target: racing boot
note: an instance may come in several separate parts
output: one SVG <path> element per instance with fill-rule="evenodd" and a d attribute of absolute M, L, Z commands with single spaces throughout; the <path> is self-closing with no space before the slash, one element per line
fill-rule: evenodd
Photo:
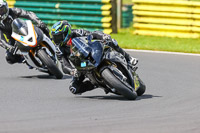
<path fill-rule="evenodd" d="M 136 58 L 134 58 L 130 56 L 130 58 L 129 63 L 134 66 L 138 63 L 138 59 Z"/>
<path fill-rule="evenodd" d="M 79 82 L 81 81 L 75 80 L 78 78 L 74 78 L 71 83 L 69 87 L 69 89 L 73 94 L 80 95 L 85 92 L 88 91 L 95 89 L 96 87 L 89 81 Z"/>

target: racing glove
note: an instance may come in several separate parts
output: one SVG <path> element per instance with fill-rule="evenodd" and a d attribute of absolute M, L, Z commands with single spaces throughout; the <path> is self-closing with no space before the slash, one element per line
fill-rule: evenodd
<path fill-rule="evenodd" d="M 38 26 L 44 33 L 46 36 L 50 38 L 49 32 L 50 32 L 48 28 L 45 23 L 41 22 Z"/>
<path fill-rule="evenodd" d="M 104 34 L 103 36 L 103 40 L 111 40 L 112 39 L 110 35 Z"/>
<path fill-rule="evenodd" d="M 75 77 L 79 77 L 79 71 L 78 73 L 77 69 L 72 69 L 70 73 L 71 76 Z"/>

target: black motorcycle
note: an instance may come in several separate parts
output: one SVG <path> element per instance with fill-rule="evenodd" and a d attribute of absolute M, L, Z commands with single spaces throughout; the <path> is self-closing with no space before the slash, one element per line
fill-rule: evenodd
<path fill-rule="evenodd" d="M 124 56 L 116 51 L 112 48 L 105 44 L 110 42 L 103 42 L 98 40 L 94 40 L 92 43 L 89 37 L 77 37 L 72 40 L 72 47 L 71 52 L 72 52 L 69 58 L 79 73 L 83 73 L 90 80 L 92 84 L 98 87 L 103 88 L 106 93 L 110 92 L 118 95 L 122 95 L 126 98 L 130 100 L 134 100 L 139 96 L 140 96 L 145 92 L 146 88 L 145 84 L 142 81 L 136 73 L 137 67 L 133 67 L 128 63 L 127 62 Z"/>

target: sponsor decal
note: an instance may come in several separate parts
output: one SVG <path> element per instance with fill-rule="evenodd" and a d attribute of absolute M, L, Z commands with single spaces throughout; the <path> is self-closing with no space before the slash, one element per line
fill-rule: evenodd
<path fill-rule="evenodd" d="M 81 67 L 86 67 L 86 62 L 81 62 Z"/>
<path fill-rule="evenodd" d="M 20 41 L 24 41 L 24 37 L 22 36 L 21 35 Z"/>

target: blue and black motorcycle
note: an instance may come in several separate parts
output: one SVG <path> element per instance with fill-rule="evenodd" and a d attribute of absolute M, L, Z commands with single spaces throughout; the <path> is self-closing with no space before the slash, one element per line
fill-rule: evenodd
<path fill-rule="evenodd" d="M 115 94 L 124 96 L 125 98 L 130 100 L 134 100 L 139 96 L 140 96 L 145 92 L 146 88 L 145 84 L 142 81 L 136 73 L 137 67 L 134 66 L 134 67 L 129 64 L 126 60 L 124 56 L 116 51 L 112 48 L 105 44 L 110 42 L 108 42 L 96 40 L 92 41 L 89 38 L 91 37 L 77 37 L 72 40 L 72 47 L 71 52 L 72 52 L 69 58 L 79 73 L 83 73 L 91 82 L 94 85 L 100 88 L 103 88 L 106 93 L 110 92 Z"/>

